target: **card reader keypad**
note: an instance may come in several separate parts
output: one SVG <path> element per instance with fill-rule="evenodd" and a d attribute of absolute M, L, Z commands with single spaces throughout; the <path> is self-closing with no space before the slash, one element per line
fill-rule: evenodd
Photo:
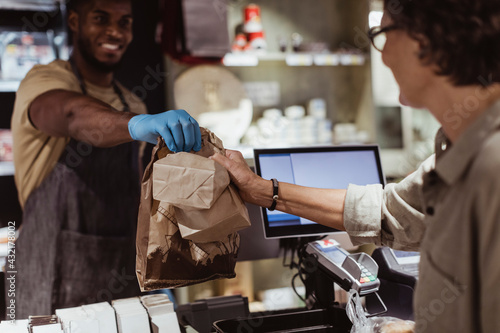
<path fill-rule="evenodd" d="M 360 283 L 366 283 L 371 282 L 376 280 L 376 276 L 375 276 L 368 271 L 362 264 L 359 264 L 361 271 Z"/>

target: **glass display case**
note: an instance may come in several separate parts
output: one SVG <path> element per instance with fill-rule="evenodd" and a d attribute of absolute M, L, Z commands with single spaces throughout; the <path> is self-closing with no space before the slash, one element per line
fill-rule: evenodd
<path fill-rule="evenodd" d="M 0 92 L 16 92 L 20 81 L 35 64 L 46 64 L 58 58 L 68 58 L 68 51 L 64 21 L 65 13 L 65 5 L 55 0 L 10 1 L 0 0 L 0 11 L 5 18 L 0 27 Z"/>

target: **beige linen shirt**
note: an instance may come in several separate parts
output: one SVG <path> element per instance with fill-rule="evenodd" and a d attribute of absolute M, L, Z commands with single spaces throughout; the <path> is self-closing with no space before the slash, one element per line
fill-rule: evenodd
<path fill-rule="evenodd" d="M 353 241 L 357 244 L 371 242 L 405 250 L 419 250 L 421 254 L 419 277 L 415 293 L 414 308 L 417 332 L 500 332 L 500 217 L 500 100 L 481 115 L 452 146 L 441 130 L 437 134 L 435 144 L 436 154 L 425 161 L 417 171 L 397 184 L 389 184 L 383 190 L 381 185 L 360 186 L 350 185 L 347 192 L 344 216 L 345 226 Z"/>
<path fill-rule="evenodd" d="M 13 138 L 13 147 L 15 170 L 15 179 L 20 203 L 23 207 L 30 193 L 45 179 L 55 166 L 70 139 L 66 137 L 52 137 L 40 131 L 33 126 L 28 116 L 28 110 L 32 102 L 39 96 L 48 91 L 59 89 L 77 92 L 81 92 L 79 81 L 73 72 L 68 61 L 57 60 L 47 65 L 36 65 L 28 73 L 21 83 L 17 93 L 11 123 Z M 100 87 L 85 81 L 88 95 L 104 102 L 118 110 L 122 110 L 124 106 L 112 87 Z M 118 85 L 122 91 L 125 99 L 134 113 L 147 113 L 146 107 L 140 99 L 124 87 L 118 83 Z M 109 130 L 111 124 L 103 124 L 105 130 Z M 89 137 L 94 133 L 89 132 Z"/>

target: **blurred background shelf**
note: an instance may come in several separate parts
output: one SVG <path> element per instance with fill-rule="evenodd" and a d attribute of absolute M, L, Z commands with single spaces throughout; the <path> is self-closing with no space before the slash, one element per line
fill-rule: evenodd
<path fill-rule="evenodd" d="M 45 12 L 56 11 L 59 7 L 59 1 L 49 0 L 0 0 L 0 9 L 5 10 L 10 10 L 33 11 L 47 11 Z"/>
<path fill-rule="evenodd" d="M 0 92 L 16 92 L 19 86 L 20 82 L 20 80 L 0 80 Z"/>
<path fill-rule="evenodd" d="M 6 161 L 8 162 L 0 162 L 0 176 L 9 176 L 14 175 L 14 163 L 10 161 Z"/>
<path fill-rule="evenodd" d="M 236 66 L 249 67 L 258 66 L 260 62 L 266 62 L 277 61 L 286 63 L 286 65 L 291 66 L 353 66 L 364 65 L 366 56 L 362 54 L 351 54 L 329 53 L 260 53 L 248 53 L 228 53 L 223 59 L 223 65 L 230 67 L 238 67 Z"/>

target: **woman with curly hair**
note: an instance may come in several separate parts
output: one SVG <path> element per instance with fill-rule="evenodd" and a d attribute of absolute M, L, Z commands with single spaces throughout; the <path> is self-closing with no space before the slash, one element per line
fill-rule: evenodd
<path fill-rule="evenodd" d="M 421 254 L 418 284 L 415 292 L 414 309 L 417 332 L 500 332 L 500 290 L 497 284 L 500 280 L 500 109 L 500 0 L 384 0 L 385 11 L 381 26 L 370 30 L 369 35 L 375 47 L 381 52 L 384 63 L 391 69 L 400 88 L 400 100 L 402 104 L 429 110 L 442 126 L 435 138 L 435 154 L 425 161 L 418 170 L 397 184 L 360 186 L 350 185 L 347 190 L 307 188 L 280 182 L 276 209 L 306 218 L 337 229 L 346 230 L 355 244 L 374 243 L 404 250 L 418 250 Z M 245 201 L 269 208 L 273 202 L 273 183 L 252 173 L 239 152 L 228 151 L 225 157 L 217 155 L 211 158 L 227 168 Z"/>

